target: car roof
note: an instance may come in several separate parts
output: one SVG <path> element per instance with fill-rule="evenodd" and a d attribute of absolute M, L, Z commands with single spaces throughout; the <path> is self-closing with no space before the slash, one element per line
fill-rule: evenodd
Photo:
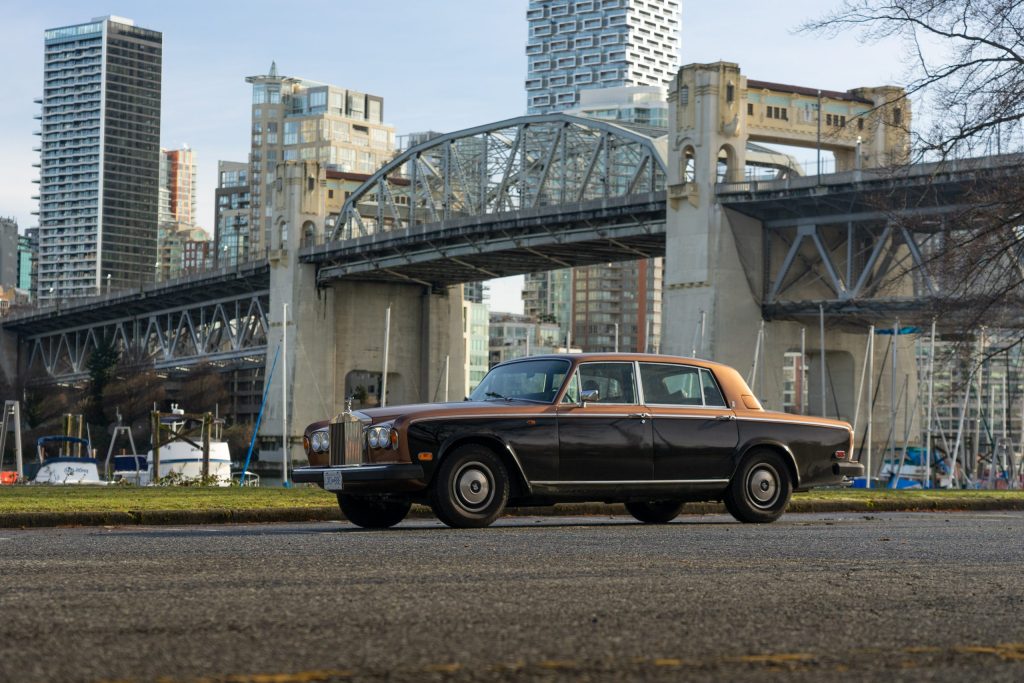
<path fill-rule="evenodd" d="M 621 352 L 589 352 L 587 353 L 563 353 L 536 355 L 508 360 L 498 365 L 502 365 L 531 360 L 566 360 L 572 362 L 615 361 L 630 361 L 659 362 L 677 364 L 685 364 L 703 367 L 728 367 L 723 364 L 708 360 L 661 354 L 657 354 Z"/>

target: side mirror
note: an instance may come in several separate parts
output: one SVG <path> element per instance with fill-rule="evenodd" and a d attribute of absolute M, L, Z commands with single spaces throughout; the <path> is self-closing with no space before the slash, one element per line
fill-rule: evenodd
<path fill-rule="evenodd" d="M 595 402 L 600 400 L 600 391 L 597 389 L 585 389 L 581 391 L 581 396 L 580 405 L 585 406 L 589 402 Z"/>

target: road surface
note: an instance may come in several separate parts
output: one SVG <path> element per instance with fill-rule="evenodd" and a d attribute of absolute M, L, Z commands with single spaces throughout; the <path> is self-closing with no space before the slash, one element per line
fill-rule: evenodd
<path fill-rule="evenodd" d="M 740 525 L 723 516 L 685 516 L 668 526 L 643 526 L 626 517 L 508 518 L 485 530 L 450 530 L 431 520 L 411 520 L 388 532 L 362 531 L 344 523 L 196 527 L 0 530 L 0 681 L 290 681 L 653 680 L 945 680 L 1024 681 L 1024 513 L 790 514 L 771 526 Z"/>

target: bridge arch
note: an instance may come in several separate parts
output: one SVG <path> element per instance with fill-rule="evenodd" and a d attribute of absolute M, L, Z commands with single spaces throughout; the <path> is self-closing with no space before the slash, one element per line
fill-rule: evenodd
<path fill-rule="evenodd" d="M 518 117 L 434 137 L 407 150 L 380 169 L 350 195 L 339 213 L 327 220 L 330 239 L 343 240 L 449 220 L 614 198 L 665 189 L 667 147 L 665 137 L 655 138 L 616 123 L 561 114 Z"/>

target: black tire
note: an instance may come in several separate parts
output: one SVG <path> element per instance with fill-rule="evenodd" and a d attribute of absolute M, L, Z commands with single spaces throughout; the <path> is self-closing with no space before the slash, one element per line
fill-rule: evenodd
<path fill-rule="evenodd" d="M 745 457 L 731 480 L 723 498 L 726 508 L 734 518 L 745 523 L 770 523 L 781 517 L 790 499 L 792 492 L 792 482 L 789 469 L 780 455 L 773 451 L 763 450 L 755 450 Z"/>
<path fill-rule="evenodd" d="M 447 526 L 459 528 L 478 528 L 490 525 L 503 511 L 508 499 L 510 486 L 508 472 L 499 457 L 485 446 L 467 445 L 458 448 L 444 458 L 434 478 L 430 493 L 431 506 L 436 516 Z"/>
<path fill-rule="evenodd" d="M 678 516 L 684 506 L 684 502 L 668 500 L 660 501 L 638 502 L 625 503 L 626 510 L 639 521 L 649 524 L 664 524 L 670 522 Z"/>
<path fill-rule="evenodd" d="M 360 527 L 371 529 L 382 529 L 391 527 L 402 521 L 407 515 L 411 507 L 411 501 L 377 496 L 360 496 L 348 495 L 339 493 L 337 497 L 342 512 L 347 520 Z"/>

